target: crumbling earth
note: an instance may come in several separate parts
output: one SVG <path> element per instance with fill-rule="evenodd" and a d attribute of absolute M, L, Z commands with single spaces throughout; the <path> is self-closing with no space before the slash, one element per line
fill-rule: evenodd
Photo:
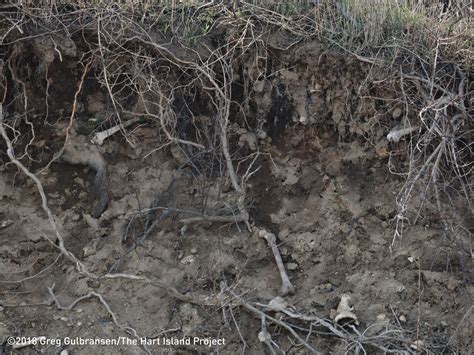
<path fill-rule="evenodd" d="M 157 149 L 157 127 L 151 122 L 137 122 L 129 132 L 136 145 L 132 146 L 119 134 L 107 139 L 99 149 L 107 162 L 109 205 L 98 220 L 88 215 L 97 200 L 92 188 L 95 172 L 86 166 L 54 163 L 37 175 L 46 191 L 48 202 L 67 248 L 96 276 L 112 272 L 145 276 L 178 291 L 182 295 L 209 295 L 207 304 L 173 296 L 169 288 L 123 278 L 91 279 L 76 272 L 74 265 L 58 251 L 35 184 L 11 164 L 5 153 L 1 153 L 2 171 L 0 178 L 0 253 L 1 259 L 0 342 L 8 336 L 45 336 L 49 338 L 90 338 L 145 337 L 149 339 L 195 337 L 202 339 L 225 339 L 225 344 L 208 347 L 205 343 L 191 344 L 148 345 L 150 352 L 202 353 L 264 353 L 268 350 L 259 337 L 261 322 L 258 316 L 225 299 L 220 305 L 209 301 L 226 285 L 242 298 L 266 303 L 280 295 L 281 280 L 272 252 L 263 239 L 248 231 L 244 223 L 204 222 L 183 224 L 181 220 L 203 209 L 203 194 L 207 208 L 226 211 L 237 199 L 226 177 L 198 175 L 179 148 Z M 389 171 L 389 152 L 400 148 L 384 138 L 400 115 L 399 110 L 381 111 L 372 99 L 361 99 L 357 90 L 367 71 L 364 66 L 337 53 L 322 53 L 315 44 L 302 44 L 295 50 L 274 53 L 275 77 L 259 81 L 255 66 L 243 58 L 240 73 L 254 81 L 250 105 L 256 129 L 252 132 L 237 119 L 233 122 L 231 142 L 243 152 L 260 152 L 255 164 L 260 169 L 248 180 L 248 208 L 251 223 L 273 233 L 295 291 L 284 300 L 297 310 L 331 320 L 343 295 L 349 295 L 361 330 L 374 337 L 391 328 L 412 340 L 410 350 L 455 346 L 461 353 L 472 346 L 469 329 L 473 328 L 469 258 L 441 236 L 435 214 L 425 213 L 416 223 L 405 228 L 404 235 L 393 242 L 396 207 L 393 200 L 403 181 Z M 79 125 L 93 117 L 106 117 L 111 113 L 105 90 L 86 85 L 72 133 L 82 137 L 84 144 L 91 144 Z M 55 75 L 73 70 L 74 50 L 64 63 L 43 55 L 42 65 L 57 66 L 57 72 L 51 71 L 52 110 L 69 110 L 76 85 L 74 80 L 56 80 Z M 13 351 L 4 344 L 4 353 L 56 353 L 65 348 L 72 354 L 107 353 L 143 353 L 144 346 L 31 345 Z M 43 166 L 62 143 L 63 139 L 46 126 L 38 130 L 30 152 L 37 162 L 28 166 L 34 171 Z M 303 353 L 308 350 L 288 338 L 285 329 L 274 324 L 269 329 L 273 339 L 287 354 Z M 343 353 L 348 345 L 327 333 L 317 336 L 313 343 L 322 353 Z M 150 206 L 155 206 L 163 219 L 146 237 L 142 238 Z M 117 320 L 95 296 L 82 301 L 69 310 L 61 310 L 54 298 L 64 307 L 90 292 L 102 295 Z M 291 322 L 283 313 L 274 312 L 273 317 Z M 202 113 L 200 121 L 212 120 Z"/>

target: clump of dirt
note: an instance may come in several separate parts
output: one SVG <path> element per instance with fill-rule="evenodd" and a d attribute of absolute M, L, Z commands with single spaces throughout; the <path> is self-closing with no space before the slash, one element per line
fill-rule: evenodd
<path fill-rule="evenodd" d="M 280 294 L 281 279 L 271 249 L 242 223 L 215 219 L 184 223 L 197 216 L 239 216 L 239 198 L 225 169 L 225 157 L 212 148 L 222 145 L 211 104 L 215 98 L 203 90 L 184 99 L 174 98 L 169 103 L 180 126 L 171 147 L 165 141 L 162 122 L 145 118 L 96 148 L 107 162 L 107 186 L 110 204 L 98 220 L 88 214 L 97 201 L 93 191 L 94 172 L 86 166 L 74 166 L 57 162 L 47 165 L 67 139 L 79 139 L 86 147 L 94 133 L 114 126 L 119 102 L 111 102 L 110 93 L 93 75 L 99 71 L 93 64 L 79 95 L 76 90 L 84 69 L 77 64 L 85 49 L 85 38 L 66 41 L 61 37 L 23 42 L 15 48 L 22 56 L 12 54 L 8 91 L 18 92 L 22 81 L 34 113 L 31 135 L 15 140 L 16 156 L 37 175 L 67 249 L 94 275 L 117 275 L 94 279 L 80 273 L 59 249 L 35 183 L 11 165 L 2 141 L 0 187 L 1 281 L 0 342 L 11 336 L 46 336 L 50 338 L 114 339 L 124 335 L 141 339 L 225 339 L 224 343 L 209 348 L 203 342 L 132 346 L 125 344 L 98 346 L 44 344 L 15 350 L 21 353 L 67 350 L 73 354 L 97 352 L 129 353 L 168 350 L 178 353 L 196 353 L 209 351 L 263 353 L 262 318 L 246 309 L 238 299 L 251 300 L 266 304 Z M 370 66 L 340 53 L 323 51 L 317 42 L 298 44 L 288 50 L 273 50 L 265 71 L 255 64 L 251 50 L 234 63 L 234 101 L 230 107 L 229 142 L 238 174 L 257 168 L 247 181 L 245 202 L 251 225 L 266 228 L 277 236 L 278 247 L 296 293 L 285 298 L 293 310 L 331 321 L 342 295 L 349 295 L 361 329 L 389 349 L 391 342 L 405 344 L 408 351 L 470 348 L 471 258 L 441 233 L 435 208 L 404 229 L 403 238 L 394 239 L 395 195 L 405 182 L 390 172 L 389 151 L 401 148 L 384 137 L 400 117 L 399 107 L 386 104 L 396 99 L 396 92 L 379 92 L 376 98 L 360 83 L 371 80 L 369 87 L 376 88 L 381 73 L 368 77 Z M 347 350 L 341 337 L 318 331 L 307 338 L 323 353 L 339 353 Z M 288 339 L 286 329 L 278 322 L 267 328 L 282 351 L 295 354 L 307 350 Z M 5 120 L 16 116 L 24 103 L 9 95 L 5 107 Z M 273 317 L 306 329 L 303 320 L 292 320 L 288 313 L 268 311 Z M 135 109 L 143 105 L 137 95 L 117 92 Z M 191 85 L 188 77 L 178 78 L 173 72 L 166 85 Z M 181 141 L 193 141 L 201 136 L 205 151 Z M 370 342 L 366 349 L 370 352 L 383 351 Z M 237 298 L 222 297 L 228 287 Z M 140 276 L 155 282 L 140 282 Z M 20 79 L 30 75 L 28 84 Z M 150 114 L 163 109 L 155 106 Z M 17 127 L 23 131 L 28 122 Z"/>

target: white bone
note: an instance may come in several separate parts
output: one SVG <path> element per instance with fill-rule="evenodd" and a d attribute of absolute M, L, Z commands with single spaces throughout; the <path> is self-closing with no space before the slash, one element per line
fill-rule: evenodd
<path fill-rule="evenodd" d="M 275 235 L 262 229 L 258 233 L 259 237 L 261 237 L 265 239 L 272 250 L 275 259 L 282 281 L 282 287 L 281 292 L 282 296 L 284 296 L 295 293 L 295 288 L 291 283 L 288 276 L 283 262 L 281 256 L 280 252 L 276 243 L 276 239 Z"/>
<path fill-rule="evenodd" d="M 345 294 L 343 294 L 342 296 L 341 294 L 341 299 L 336 311 L 336 314 L 334 318 L 334 322 L 337 323 L 342 320 L 352 319 L 355 324 L 358 325 L 359 323 L 357 317 L 353 311 L 353 307 L 351 307 L 349 303 L 351 299 L 351 297 Z"/>
<path fill-rule="evenodd" d="M 400 129 L 397 125 L 397 127 L 395 127 L 389 132 L 387 136 L 387 140 L 391 142 L 398 142 L 402 137 L 418 130 L 419 128 L 420 127 L 416 126 Z"/>
<path fill-rule="evenodd" d="M 96 133 L 93 137 L 91 141 L 94 144 L 98 145 L 102 145 L 105 139 L 134 123 L 139 121 L 141 119 L 139 118 L 134 118 L 130 120 L 129 120 L 124 123 L 119 124 L 108 129 L 104 131 Z"/>

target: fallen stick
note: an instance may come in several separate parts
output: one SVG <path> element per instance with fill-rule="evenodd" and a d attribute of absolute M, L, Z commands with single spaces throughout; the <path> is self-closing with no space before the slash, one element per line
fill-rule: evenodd
<path fill-rule="evenodd" d="M 245 216 L 238 214 L 239 215 L 227 216 L 219 216 L 205 215 L 194 217 L 185 218 L 180 220 L 180 222 L 186 225 L 193 223 L 201 222 L 205 221 L 214 222 L 231 223 L 244 222 L 247 220 Z"/>

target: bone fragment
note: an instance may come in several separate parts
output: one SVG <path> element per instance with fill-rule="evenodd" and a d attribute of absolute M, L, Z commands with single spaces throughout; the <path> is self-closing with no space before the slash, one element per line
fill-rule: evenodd
<path fill-rule="evenodd" d="M 134 123 L 138 122 L 141 119 L 137 117 L 129 120 L 125 122 L 112 127 L 104 131 L 96 133 L 93 137 L 91 141 L 94 144 L 98 145 L 102 145 L 105 139 L 106 139 L 112 135 Z"/>
<path fill-rule="evenodd" d="M 288 276 L 283 262 L 281 256 L 280 252 L 276 243 L 276 239 L 275 235 L 265 230 L 261 229 L 258 233 L 258 236 L 265 239 L 272 250 L 282 281 L 281 295 L 284 296 L 296 293 L 295 292 L 295 288 L 291 283 Z"/>

